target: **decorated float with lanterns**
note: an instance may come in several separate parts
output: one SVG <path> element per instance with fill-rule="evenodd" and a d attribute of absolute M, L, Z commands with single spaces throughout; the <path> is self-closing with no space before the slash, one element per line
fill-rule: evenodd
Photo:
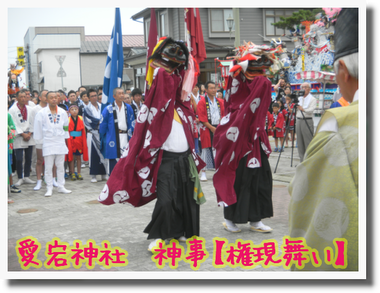
<path fill-rule="evenodd" d="M 304 82 L 310 82 L 312 89 L 311 94 L 318 99 L 317 108 L 314 112 L 317 122 L 326 109 L 328 109 L 333 101 L 333 97 L 338 89 L 335 79 L 335 75 L 333 71 L 334 51 L 334 25 L 341 8 L 323 8 L 323 13 L 318 13 L 315 17 L 314 21 L 305 20 L 301 21 L 300 25 L 290 30 L 290 36 L 283 35 L 283 38 L 274 39 L 270 40 L 270 46 L 264 45 L 256 45 L 250 42 L 244 42 L 244 44 L 235 50 L 240 57 L 238 65 L 244 70 L 244 61 L 252 61 L 256 58 L 257 54 L 264 54 L 274 63 L 261 74 L 266 75 L 272 82 L 272 99 L 276 98 L 276 94 L 273 88 L 280 78 L 285 79 L 285 82 L 290 83 L 293 91 L 300 90 L 300 85 Z M 236 68 L 232 69 L 232 59 L 237 57 L 227 57 L 226 60 L 215 59 L 215 71 L 220 71 L 222 79 L 220 86 L 225 88 L 231 75 L 231 70 L 235 73 L 240 71 Z M 294 48 L 290 53 L 287 49 L 286 42 L 294 42 Z M 299 33 L 302 29 L 303 34 Z"/>

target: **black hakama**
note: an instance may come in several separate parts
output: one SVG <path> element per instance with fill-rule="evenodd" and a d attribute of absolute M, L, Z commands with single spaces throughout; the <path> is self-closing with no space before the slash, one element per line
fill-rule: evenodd
<path fill-rule="evenodd" d="M 164 151 L 157 178 L 157 201 L 152 215 L 152 219 L 143 232 L 149 234 L 147 239 L 161 239 L 178 238 L 182 236 L 189 238 L 193 236 L 199 236 L 199 206 L 194 199 L 194 183 L 189 176 L 190 168 L 188 158 L 190 152 L 179 153 L 175 153 Z"/>
<path fill-rule="evenodd" d="M 234 204 L 224 208 L 224 218 L 230 220 L 234 223 L 241 224 L 247 223 L 249 221 L 257 222 L 264 218 L 273 217 L 272 190 L 272 175 L 271 170 L 267 156 L 260 146 L 261 156 L 261 160 L 262 166 L 258 168 L 250 168 L 246 167 L 247 156 L 246 156 L 240 160 L 239 165 L 236 171 L 236 175 L 234 185 L 234 189 L 237 196 L 237 202 Z"/>

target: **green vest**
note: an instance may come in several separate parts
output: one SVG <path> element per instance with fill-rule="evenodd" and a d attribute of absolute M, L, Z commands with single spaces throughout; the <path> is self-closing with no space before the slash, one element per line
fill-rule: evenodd
<path fill-rule="evenodd" d="M 356 101 L 349 106 L 336 108 L 326 111 L 318 125 L 317 132 L 306 151 L 305 160 L 297 166 L 295 175 L 289 186 L 289 193 L 291 197 L 289 208 L 289 237 L 304 237 L 308 246 L 317 249 L 323 264 L 319 267 L 314 267 L 310 261 L 302 270 L 328 270 L 337 271 L 342 270 L 358 271 L 358 265 L 358 102 Z M 324 257 L 326 247 L 331 247 L 335 254 L 334 239 L 347 239 L 346 259 L 347 267 L 343 269 L 326 263 Z M 336 119 L 338 126 L 338 132 L 326 131 L 318 132 L 321 125 L 332 116 Z"/>

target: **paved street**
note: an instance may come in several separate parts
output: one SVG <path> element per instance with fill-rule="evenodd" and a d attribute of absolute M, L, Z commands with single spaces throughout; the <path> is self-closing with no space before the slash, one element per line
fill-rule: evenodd
<path fill-rule="evenodd" d="M 146 250 L 150 242 L 142 231 L 149 222 L 155 201 L 139 208 L 134 208 L 127 205 L 117 205 L 105 206 L 97 202 L 97 198 L 106 181 L 90 183 L 89 168 L 84 168 L 82 172 L 84 180 L 78 181 L 66 180 L 66 188 L 72 190 L 72 194 L 60 194 L 54 188 L 53 197 L 44 197 L 46 190 L 46 185 L 39 191 L 33 191 L 34 185 L 21 185 L 22 193 L 18 194 L 11 194 L 10 198 L 14 200 L 14 204 L 8 204 L 8 271 L 22 271 L 15 248 L 17 240 L 27 236 L 31 236 L 37 239 L 42 246 L 37 258 L 43 262 L 47 259 L 45 255 L 46 243 L 56 237 L 72 246 L 74 240 L 81 240 L 84 245 L 88 239 L 93 239 L 99 246 L 104 239 L 109 241 L 112 247 L 118 246 L 128 252 L 128 265 L 107 269 L 97 264 L 91 271 L 173 271 L 167 264 L 163 269 L 159 269 L 151 259 L 152 253 Z M 230 233 L 222 228 L 223 216 L 222 208 L 217 206 L 215 192 L 212 183 L 213 171 L 207 171 L 208 182 L 202 182 L 202 186 L 207 202 L 200 207 L 201 217 L 201 227 L 200 236 L 206 240 L 206 250 L 210 253 L 208 258 L 200 267 L 198 271 L 287 271 L 282 267 L 272 267 L 265 269 L 260 266 L 247 270 L 238 267 L 234 268 L 227 266 L 223 268 L 214 268 L 213 263 L 213 237 L 225 238 L 231 243 L 238 239 L 251 240 L 256 244 L 260 244 L 264 239 L 275 239 L 280 247 L 282 243 L 282 237 L 288 234 L 288 208 L 289 198 L 287 187 L 295 171 L 295 167 L 299 162 L 297 148 L 294 149 L 293 167 L 290 167 L 291 148 L 286 148 L 282 154 L 277 170 L 273 177 L 273 191 L 274 217 L 262 221 L 274 229 L 272 233 L 261 233 L 249 231 L 249 224 L 239 225 L 242 233 Z M 180 261 L 176 271 L 192 271 L 189 264 Z M 273 171 L 277 162 L 279 153 L 271 153 L 270 162 Z M 39 270 L 32 267 L 27 271 L 55 271 L 42 266 Z M 79 271 L 87 271 L 86 265 L 82 265 Z M 78 271 L 72 267 L 64 271 Z M 271 138 L 272 150 L 275 142 Z M 30 177 L 36 181 L 35 176 Z"/>

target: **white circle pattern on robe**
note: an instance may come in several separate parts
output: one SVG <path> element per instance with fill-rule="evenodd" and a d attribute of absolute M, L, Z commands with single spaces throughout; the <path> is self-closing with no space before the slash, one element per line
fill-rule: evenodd
<path fill-rule="evenodd" d="M 232 90 L 228 89 L 225 94 L 225 101 L 228 102 L 229 100 L 230 95 L 231 91 Z"/>
<path fill-rule="evenodd" d="M 114 147 L 115 146 L 115 142 L 114 141 L 110 141 L 109 144 L 110 147 Z"/>
<path fill-rule="evenodd" d="M 145 148 L 150 145 L 150 142 L 152 138 L 152 134 L 151 133 L 148 129 L 146 133 L 143 149 L 144 148 Z"/>
<path fill-rule="evenodd" d="M 105 201 L 103 200 L 107 199 L 109 192 L 108 186 L 106 183 L 100 194 L 98 198 L 98 201 Z"/>
<path fill-rule="evenodd" d="M 224 125 L 228 123 L 230 120 L 230 114 L 232 113 L 229 113 L 221 119 L 220 124 L 220 125 Z"/>
<path fill-rule="evenodd" d="M 151 124 L 154 117 L 157 113 L 158 110 L 154 107 L 151 107 L 149 112 L 148 119 L 148 123 Z"/>
<path fill-rule="evenodd" d="M 146 105 L 142 105 L 142 106 L 139 113 L 137 117 L 137 122 L 140 123 L 144 123 L 146 120 L 147 119 L 149 110 L 147 106 Z"/>
<path fill-rule="evenodd" d="M 252 113 L 255 113 L 256 109 L 259 107 L 260 103 L 260 98 L 256 98 L 251 102 L 250 106 L 250 110 L 251 108 Z"/>
<path fill-rule="evenodd" d="M 138 174 L 142 179 L 146 179 L 149 176 L 150 170 L 148 166 L 144 167 L 140 170 L 139 169 Z"/>
<path fill-rule="evenodd" d="M 230 141 L 236 142 L 237 139 L 239 134 L 239 129 L 236 127 L 230 127 L 227 131 L 226 135 L 227 139 L 232 140 Z"/>
<path fill-rule="evenodd" d="M 349 214 L 348 209 L 344 202 L 338 199 L 334 198 L 324 198 L 319 204 L 315 211 L 313 222 L 313 227 L 318 235 L 327 241 L 331 241 L 336 238 L 340 238 L 344 235 L 347 230 L 349 222 Z"/>
<path fill-rule="evenodd" d="M 235 94 L 237 91 L 238 90 L 239 82 L 238 80 L 234 78 L 232 82 L 231 93 L 231 94 Z"/>
<path fill-rule="evenodd" d="M 125 190 L 122 190 L 115 192 L 113 196 L 113 199 L 115 203 L 120 203 L 129 199 L 129 195 L 127 191 Z"/>
<path fill-rule="evenodd" d="M 260 167 L 260 163 L 257 158 L 251 158 L 248 163 L 247 166 L 249 168 L 256 168 Z"/>
<path fill-rule="evenodd" d="M 187 123 L 188 123 L 187 120 L 187 119 L 183 112 L 181 108 L 177 108 L 177 112 L 178 114 L 181 118 L 183 120 Z"/>
<path fill-rule="evenodd" d="M 149 197 L 152 193 L 151 194 L 150 189 L 152 186 L 152 182 L 148 180 L 145 180 L 142 184 L 141 186 L 142 190 L 142 197 Z"/>

